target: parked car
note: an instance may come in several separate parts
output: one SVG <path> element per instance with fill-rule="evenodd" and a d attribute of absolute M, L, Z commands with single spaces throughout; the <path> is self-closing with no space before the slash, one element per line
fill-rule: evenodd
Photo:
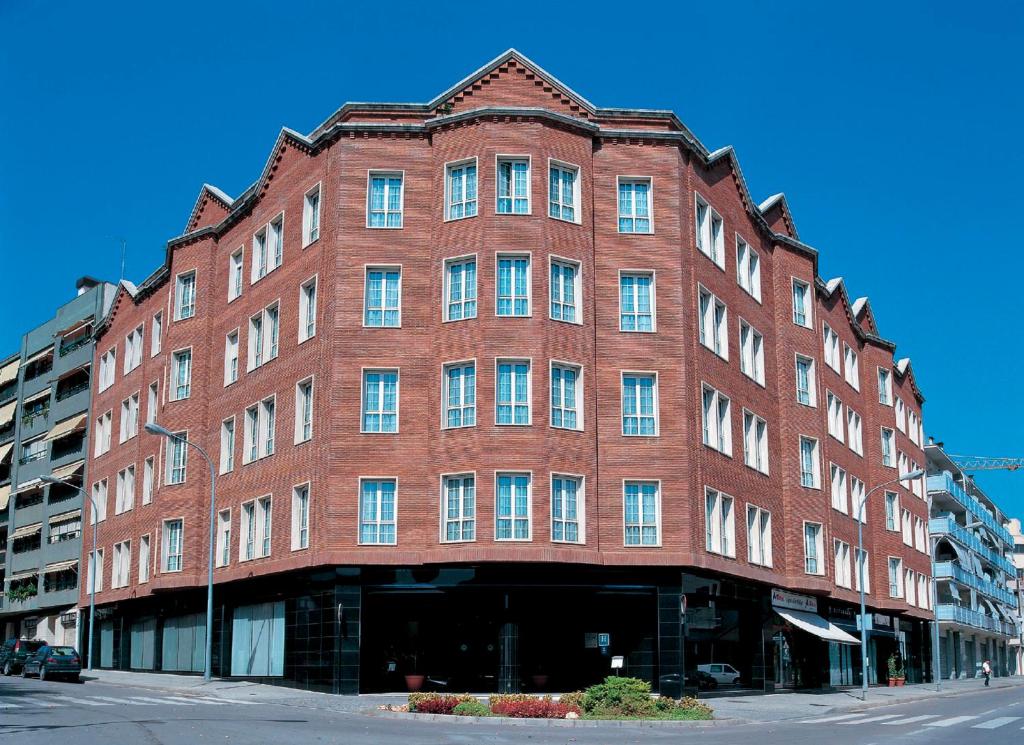
<path fill-rule="evenodd" d="M 7 676 L 16 674 L 22 670 L 24 663 L 28 656 L 35 653 L 39 648 L 45 645 L 45 641 L 39 640 L 17 639 L 8 639 L 0 650 L 0 671 Z"/>
<path fill-rule="evenodd" d="M 709 674 L 698 670 L 692 670 L 686 673 L 685 682 L 685 688 L 693 690 L 704 691 L 715 690 L 718 685 L 717 681 Z M 680 677 L 678 673 L 671 673 L 660 676 L 659 681 L 663 688 L 678 686 Z"/>
<path fill-rule="evenodd" d="M 22 676 L 26 678 L 36 674 L 40 680 L 63 678 L 76 682 L 80 681 L 81 661 L 79 654 L 72 646 L 53 646 L 43 645 L 25 659 L 22 669 Z"/>
<path fill-rule="evenodd" d="M 719 684 L 725 684 L 740 685 L 741 674 L 729 664 L 719 663 L 706 664 L 698 665 L 698 671 L 710 675 Z"/>

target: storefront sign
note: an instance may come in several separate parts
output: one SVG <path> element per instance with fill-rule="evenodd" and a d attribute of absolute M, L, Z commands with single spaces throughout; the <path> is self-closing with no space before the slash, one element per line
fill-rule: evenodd
<path fill-rule="evenodd" d="M 597 644 L 600 647 L 606 647 L 610 646 L 610 633 L 600 633 L 596 636 L 598 637 Z"/>
<path fill-rule="evenodd" d="M 873 616 L 873 626 L 881 628 L 892 628 L 892 617 L 876 613 Z"/>
<path fill-rule="evenodd" d="M 834 603 L 830 603 L 828 611 L 828 615 L 830 619 L 852 625 L 856 623 L 857 614 L 852 606 L 838 605 Z"/>
<path fill-rule="evenodd" d="M 817 599 L 814 597 L 793 593 L 777 588 L 772 588 L 772 602 L 773 606 L 786 609 L 817 613 Z"/>

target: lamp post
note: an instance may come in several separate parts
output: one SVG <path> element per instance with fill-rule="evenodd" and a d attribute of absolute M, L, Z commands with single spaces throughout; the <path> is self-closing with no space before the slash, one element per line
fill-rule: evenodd
<path fill-rule="evenodd" d="M 181 436 L 153 422 L 145 423 L 144 429 L 151 434 L 159 435 L 195 448 L 204 458 L 208 462 L 210 473 L 209 532 L 208 572 L 207 591 L 206 638 L 204 681 L 210 681 L 212 677 L 213 585 L 215 522 L 215 479 L 216 471 L 212 460 L 203 448 Z"/>
<path fill-rule="evenodd" d="M 863 516 L 865 507 L 872 494 L 882 488 L 904 481 L 920 477 L 926 472 L 922 469 L 915 469 L 892 480 L 877 485 L 870 490 L 859 503 L 857 516 L 858 530 L 858 555 L 857 559 L 860 603 L 860 623 L 862 675 L 861 699 L 866 700 L 868 683 L 867 678 L 867 645 L 864 565 L 863 534 Z"/>
<path fill-rule="evenodd" d="M 42 482 L 52 485 L 61 484 L 69 486 L 88 498 L 91 506 L 92 526 L 91 530 L 92 536 L 91 569 L 89 573 L 90 587 L 89 636 L 87 643 L 87 668 L 93 671 L 93 639 L 95 631 L 94 623 L 95 619 L 96 564 L 96 532 L 98 523 L 96 518 L 97 510 L 94 496 L 83 488 L 54 477 L 50 474 L 39 477 Z"/>

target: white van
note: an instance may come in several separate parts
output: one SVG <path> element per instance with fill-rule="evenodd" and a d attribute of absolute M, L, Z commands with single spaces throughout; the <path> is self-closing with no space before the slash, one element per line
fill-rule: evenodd
<path fill-rule="evenodd" d="M 709 674 L 719 685 L 728 684 L 738 685 L 740 682 L 740 673 L 729 664 L 719 663 L 697 665 L 697 669 L 702 672 Z"/>

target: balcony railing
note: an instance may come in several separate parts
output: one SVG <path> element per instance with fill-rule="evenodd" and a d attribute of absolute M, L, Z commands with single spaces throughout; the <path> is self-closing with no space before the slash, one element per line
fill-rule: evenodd
<path fill-rule="evenodd" d="M 1007 544 L 1012 545 L 1014 541 L 1009 531 L 1005 528 L 981 505 L 980 501 L 966 493 L 948 474 L 944 473 L 927 477 L 927 487 L 929 491 L 939 491 L 947 493 Z"/>
<path fill-rule="evenodd" d="M 22 425 L 27 428 L 36 418 L 41 417 L 45 419 L 48 415 L 50 410 L 49 407 L 45 407 L 36 411 L 22 415 Z"/>
<path fill-rule="evenodd" d="M 1006 573 L 1012 575 L 1016 573 L 1014 565 L 1004 556 L 982 543 L 980 539 L 973 533 L 957 523 L 952 517 L 931 518 L 928 525 L 931 535 L 949 535 L 963 545 L 974 551 Z"/>
<path fill-rule="evenodd" d="M 1018 605 L 1015 593 L 967 571 L 951 562 L 936 562 L 935 567 L 935 577 L 951 579 L 973 589 L 1012 608 L 1016 609 Z"/>
<path fill-rule="evenodd" d="M 33 452 L 18 459 L 20 465 L 25 465 L 31 462 L 45 458 L 47 454 L 46 448 L 39 451 Z"/>
<path fill-rule="evenodd" d="M 57 397 L 57 401 L 62 401 L 84 390 L 88 389 L 89 385 L 89 381 L 87 379 L 86 381 L 58 390 Z"/>
<path fill-rule="evenodd" d="M 950 604 L 937 604 L 935 608 L 938 620 L 958 623 L 990 631 L 1013 637 L 1017 635 L 1016 627 L 1003 621 L 963 607 Z"/>
<path fill-rule="evenodd" d="M 59 349 L 59 356 L 63 357 L 86 345 L 92 340 L 90 334 L 85 336 L 61 345 Z"/>

